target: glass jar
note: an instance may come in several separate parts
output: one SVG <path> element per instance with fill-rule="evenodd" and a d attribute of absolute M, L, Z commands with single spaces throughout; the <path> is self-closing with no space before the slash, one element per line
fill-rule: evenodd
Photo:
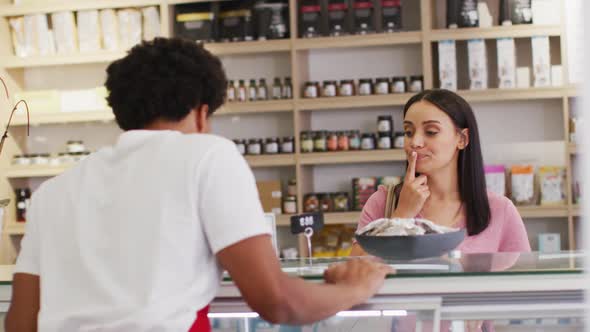
<path fill-rule="evenodd" d="M 404 142 L 405 134 L 402 132 L 396 132 L 394 138 L 394 145 L 393 143 L 394 148 L 401 149 L 405 148 L 404 147 Z"/>
<path fill-rule="evenodd" d="M 290 179 L 287 186 L 287 192 L 288 196 L 297 196 L 297 183 L 296 179 Z"/>
<path fill-rule="evenodd" d="M 286 214 L 296 214 L 297 210 L 297 201 L 296 196 L 286 196 L 283 202 L 283 213 Z"/>
<path fill-rule="evenodd" d="M 241 155 L 245 155 L 246 153 L 246 144 L 245 140 L 241 139 L 234 139 L 233 141 Z"/>
<path fill-rule="evenodd" d="M 280 148 L 280 153 L 285 154 L 290 154 L 294 153 L 294 137 L 283 137 Z"/>
<path fill-rule="evenodd" d="M 314 142 L 314 151 L 317 152 L 325 152 L 327 149 L 327 145 L 326 132 L 324 131 L 319 131 L 315 133 Z"/>
<path fill-rule="evenodd" d="M 375 135 L 371 133 L 365 133 L 362 135 L 361 146 L 361 150 L 374 150 L 376 145 L 375 144 Z"/>
<path fill-rule="evenodd" d="M 239 102 L 243 102 L 247 101 L 247 89 L 244 80 L 239 80 L 239 83 L 237 88 L 236 99 Z"/>
<path fill-rule="evenodd" d="M 35 165 L 48 165 L 50 161 L 50 155 L 48 154 L 37 154 L 35 155 L 34 155 L 31 161 L 32 164 Z"/>
<path fill-rule="evenodd" d="M 319 95 L 319 83 L 317 82 L 307 82 L 305 83 L 304 94 L 304 98 L 317 98 Z"/>
<path fill-rule="evenodd" d="M 314 140 L 312 132 L 308 131 L 303 131 L 305 132 L 302 132 L 300 137 L 301 143 L 301 152 L 304 153 L 309 153 L 313 152 L 314 148 Z"/>
<path fill-rule="evenodd" d="M 276 100 L 281 99 L 282 95 L 282 87 L 281 83 L 280 78 L 276 77 L 275 76 L 272 88 L 272 99 Z"/>
<path fill-rule="evenodd" d="M 350 210 L 349 205 L 349 200 L 348 193 L 342 192 L 338 193 L 336 193 L 333 198 L 334 213 L 335 212 L 345 212 Z"/>
<path fill-rule="evenodd" d="M 390 82 L 388 78 L 378 78 L 376 79 L 375 88 L 375 94 L 382 95 L 389 94 L 390 90 Z"/>
<path fill-rule="evenodd" d="M 307 194 L 304 199 L 304 203 L 303 206 L 304 212 L 319 212 L 319 202 L 318 197 L 316 194 L 312 193 L 311 194 Z"/>
<path fill-rule="evenodd" d="M 391 133 L 379 133 L 378 148 L 383 150 L 384 149 L 391 149 L 392 147 L 392 140 Z"/>
<path fill-rule="evenodd" d="M 333 152 L 338 150 L 338 134 L 335 132 L 329 132 L 327 136 L 327 150 Z"/>
<path fill-rule="evenodd" d="M 392 92 L 395 93 L 406 93 L 407 89 L 406 77 L 393 77 L 392 84 Z"/>
<path fill-rule="evenodd" d="M 410 76 L 410 86 L 409 88 L 410 92 L 415 93 L 417 93 L 423 91 L 423 76 L 421 75 L 418 75 L 414 76 Z"/>
<path fill-rule="evenodd" d="M 390 133 L 393 129 L 393 123 L 392 116 L 378 116 L 377 126 L 379 134 L 380 133 Z"/>
<path fill-rule="evenodd" d="M 85 147 L 83 141 L 76 141 L 72 140 L 67 142 L 67 152 L 72 153 L 81 152 L 85 151 Z"/>
<path fill-rule="evenodd" d="M 333 210 L 333 201 L 331 195 L 328 193 L 322 193 L 318 195 L 320 210 L 322 212 L 332 212 Z"/>
<path fill-rule="evenodd" d="M 264 147 L 264 154 L 278 154 L 279 150 L 279 142 L 278 138 L 267 138 Z"/>
<path fill-rule="evenodd" d="M 227 93 L 227 101 L 230 102 L 234 102 L 236 99 L 236 91 L 235 84 L 233 80 L 230 80 L 228 84 Z"/>
<path fill-rule="evenodd" d="M 248 90 L 248 100 L 251 101 L 256 101 L 257 99 L 258 92 L 258 88 L 254 79 L 252 79 L 249 81 Z"/>
<path fill-rule="evenodd" d="M 322 96 L 325 97 L 336 97 L 337 95 L 337 85 L 336 81 L 324 81 L 323 84 Z"/>
<path fill-rule="evenodd" d="M 355 131 L 351 131 L 349 135 L 349 144 L 350 150 L 360 150 L 361 148 L 361 139 L 360 132 L 356 130 Z"/>
<path fill-rule="evenodd" d="M 258 80 L 260 81 L 259 82 L 257 90 L 257 99 L 260 100 L 268 100 L 268 88 L 266 82 L 267 81 L 263 78 L 262 78 Z"/>
<path fill-rule="evenodd" d="M 360 79 L 359 81 L 359 85 L 358 92 L 359 90 L 359 95 L 363 96 L 366 95 L 371 95 L 373 92 L 373 84 L 372 79 Z"/>
<path fill-rule="evenodd" d="M 282 99 L 291 99 L 293 98 L 292 87 L 292 81 L 290 77 L 286 77 L 284 81 L 284 82 L 281 95 L 282 97 Z"/>
<path fill-rule="evenodd" d="M 348 151 L 349 149 L 349 137 L 347 132 L 339 132 L 338 135 L 338 150 L 341 151 Z"/>
<path fill-rule="evenodd" d="M 12 160 L 12 164 L 18 166 L 23 166 L 30 165 L 31 163 L 31 159 L 27 156 L 29 155 L 15 155 Z"/>
<path fill-rule="evenodd" d="M 354 94 L 354 81 L 352 80 L 342 80 L 340 81 L 339 92 L 339 96 L 353 96 Z"/>
<path fill-rule="evenodd" d="M 248 141 L 247 150 L 247 154 L 250 155 L 260 155 L 262 152 L 262 140 L 260 139 L 251 139 Z"/>

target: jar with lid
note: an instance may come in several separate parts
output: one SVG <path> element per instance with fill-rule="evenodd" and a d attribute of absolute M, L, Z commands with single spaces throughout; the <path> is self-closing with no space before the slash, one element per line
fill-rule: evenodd
<path fill-rule="evenodd" d="M 233 80 L 230 80 L 228 84 L 227 93 L 227 100 L 228 102 L 232 102 L 236 101 L 236 91 L 235 84 Z"/>
<path fill-rule="evenodd" d="M 27 156 L 29 155 L 17 155 L 13 156 L 12 164 L 15 165 L 21 166 L 30 165 L 31 163 L 31 159 Z"/>
<path fill-rule="evenodd" d="M 31 161 L 33 165 L 48 165 L 50 160 L 50 154 L 37 154 L 35 155 L 34 155 Z"/>
<path fill-rule="evenodd" d="M 333 200 L 334 211 L 337 212 L 345 212 L 350 210 L 349 205 L 349 200 L 348 193 L 343 192 L 339 192 L 334 195 Z"/>
<path fill-rule="evenodd" d="M 256 81 L 253 79 L 252 78 L 249 82 L 248 89 L 248 100 L 251 101 L 256 101 L 257 99 L 257 92 L 258 88 L 256 85 Z"/>
<path fill-rule="evenodd" d="M 72 158 L 73 162 L 79 162 L 83 159 L 84 155 L 84 153 L 82 152 L 77 152 L 73 153 L 70 153 L 70 155 Z"/>
<path fill-rule="evenodd" d="M 410 76 L 410 86 L 409 88 L 410 92 L 417 93 L 423 91 L 423 76 L 421 75 L 417 75 L 415 76 Z"/>
<path fill-rule="evenodd" d="M 336 97 L 337 95 L 337 85 L 336 81 L 324 81 L 323 84 L 322 96 L 325 97 Z"/>
<path fill-rule="evenodd" d="M 317 98 L 319 95 L 319 83 L 314 81 L 310 81 L 305 83 L 304 94 L 304 98 Z"/>
<path fill-rule="evenodd" d="M 390 82 L 388 78 L 384 77 L 385 78 L 378 78 L 376 79 L 375 88 L 375 94 L 382 95 L 389 94 L 390 90 Z"/>
<path fill-rule="evenodd" d="M 338 150 L 341 151 L 348 151 L 349 149 L 349 136 L 347 132 L 339 132 L 338 135 Z"/>
<path fill-rule="evenodd" d="M 355 131 L 350 131 L 349 136 L 349 144 L 350 150 L 360 150 L 361 148 L 361 139 L 360 132 L 357 130 L 353 130 Z"/>
<path fill-rule="evenodd" d="M 67 142 L 67 152 L 72 153 L 85 151 L 85 147 L 83 141 L 77 141 L 71 140 Z"/>
<path fill-rule="evenodd" d="M 297 196 L 297 183 L 296 179 L 291 179 L 288 181 L 287 190 L 287 195 L 290 196 Z"/>
<path fill-rule="evenodd" d="M 304 198 L 304 202 L 303 206 L 304 212 L 319 212 L 319 200 L 317 195 L 313 193 L 309 194 L 307 194 Z"/>
<path fill-rule="evenodd" d="M 262 140 L 260 139 L 251 139 L 248 141 L 247 150 L 247 154 L 250 155 L 260 155 L 262 152 Z"/>
<path fill-rule="evenodd" d="M 339 92 L 339 96 L 353 96 L 355 92 L 354 91 L 354 81 L 352 80 L 342 80 L 340 81 Z"/>
<path fill-rule="evenodd" d="M 393 143 L 394 148 L 399 149 L 403 149 L 404 147 L 404 142 L 405 134 L 402 132 L 396 132 L 394 136 L 394 145 Z"/>
<path fill-rule="evenodd" d="M 259 82 L 257 90 L 257 100 L 268 100 L 268 88 L 266 82 L 267 81 L 263 78 L 262 78 L 258 80 L 260 81 Z"/>
<path fill-rule="evenodd" d="M 237 101 L 242 102 L 248 101 L 247 100 L 247 89 L 244 80 L 239 80 L 239 85 L 238 83 L 236 98 L 237 96 Z"/>
<path fill-rule="evenodd" d="M 246 153 L 246 144 L 245 140 L 241 139 L 234 139 L 233 141 L 241 155 L 245 155 Z"/>
<path fill-rule="evenodd" d="M 404 77 L 393 77 L 392 84 L 392 92 L 395 93 L 406 93 L 407 89 L 407 85 L 406 78 Z"/>
<path fill-rule="evenodd" d="M 338 136 L 337 132 L 329 132 L 327 136 L 327 150 L 333 152 L 338 150 Z"/>
<path fill-rule="evenodd" d="M 393 123 L 392 116 L 378 116 L 377 126 L 379 134 L 380 133 L 389 133 L 393 131 Z"/>
<path fill-rule="evenodd" d="M 361 145 L 361 149 L 364 150 L 374 150 L 376 145 L 375 142 L 375 135 L 371 133 L 364 133 L 362 136 Z"/>
<path fill-rule="evenodd" d="M 74 158 L 69 153 L 65 152 L 63 153 L 59 153 L 58 155 L 58 159 L 59 159 L 61 164 L 70 164 L 74 162 Z"/>
<path fill-rule="evenodd" d="M 314 148 L 314 139 L 311 131 L 303 131 L 300 136 L 301 146 L 301 152 L 304 153 L 309 153 L 313 152 Z"/>
<path fill-rule="evenodd" d="M 317 152 L 325 152 L 327 149 L 327 136 L 325 131 L 319 131 L 315 133 L 314 142 L 314 151 Z"/>
<path fill-rule="evenodd" d="M 282 91 L 281 96 L 282 94 L 282 99 L 291 99 L 293 98 L 292 85 L 292 81 L 290 77 L 286 77 L 283 84 Z"/>
<path fill-rule="evenodd" d="M 371 95 L 373 92 L 373 83 L 372 79 L 360 79 L 359 81 L 359 85 L 358 92 L 359 90 L 359 95 L 363 96 L 366 95 Z"/>
<path fill-rule="evenodd" d="M 283 137 L 280 148 L 280 153 L 286 154 L 290 154 L 294 153 L 294 137 Z"/>
<path fill-rule="evenodd" d="M 276 77 L 274 79 L 272 90 L 272 99 L 279 100 L 277 99 L 281 99 L 282 93 L 282 87 L 281 83 L 280 78 Z"/>
<path fill-rule="evenodd" d="M 333 210 L 333 201 L 331 195 L 328 193 L 319 193 L 318 196 L 320 207 L 320 211 L 323 212 L 332 212 Z"/>
<path fill-rule="evenodd" d="M 283 211 L 281 211 L 285 214 L 296 214 L 297 210 L 297 201 L 296 196 L 286 196 L 283 202 Z"/>
<path fill-rule="evenodd" d="M 381 149 L 391 149 L 392 147 L 392 138 L 391 133 L 385 133 L 381 132 L 383 133 L 379 133 L 378 148 Z"/>
<path fill-rule="evenodd" d="M 31 197 L 30 188 L 18 188 L 15 190 L 16 196 L 16 206 L 17 222 L 26 222 L 27 216 L 26 216 L 30 198 Z"/>
<path fill-rule="evenodd" d="M 264 146 L 264 154 L 277 154 L 279 151 L 279 142 L 278 138 L 274 137 L 276 138 L 267 138 L 265 143 Z"/>

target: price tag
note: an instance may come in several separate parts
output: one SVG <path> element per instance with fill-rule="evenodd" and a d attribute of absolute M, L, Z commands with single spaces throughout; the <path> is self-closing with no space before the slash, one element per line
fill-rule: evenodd
<path fill-rule="evenodd" d="M 292 216 L 290 220 L 291 222 L 291 230 L 292 234 L 297 234 L 304 233 L 310 227 L 313 231 L 318 232 L 323 229 L 324 223 L 323 213 L 307 213 L 303 214 Z"/>

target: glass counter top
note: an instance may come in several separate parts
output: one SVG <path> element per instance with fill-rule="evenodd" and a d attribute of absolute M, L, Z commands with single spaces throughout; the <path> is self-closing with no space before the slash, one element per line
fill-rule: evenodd
<path fill-rule="evenodd" d="M 475 254 L 463 254 L 455 252 L 439 258 L 423 259 L 410 261 L 388 260 L 382 261 L 396 269 L 396 274 L 389 275 L 388 278 L 431 277 L 489 276 L 502 275 L 564 274 L 576 274 L 583 273 L 583 263 L 586 255 L 581 252 L 564 251 L 556 253 L 497 253 Z M 322 279 L 325 269 L 331 264 L 351 259 L 362 259 L 364 258 L 342 257 L 338 258 L 304 258 L 292 260 L 281 260 L 282 270 L 290 275 L 302 277 L 306 279 Z M 232 280 L 225 274 L 224 281 Z"/>

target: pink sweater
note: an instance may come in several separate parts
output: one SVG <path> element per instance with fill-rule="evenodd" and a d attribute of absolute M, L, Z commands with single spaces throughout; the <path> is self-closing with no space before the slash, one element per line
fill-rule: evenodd
<path fill-rule="evenodd" d="M 491 213 L 491 217 L 489 225 L 484 231 L 476 235 L 466 237 L 457 249 L 465 253 L 520 252 L 530 252 L 531 250 L 526 230 L 523 222 L 515 206 L 508 198 L 488 192 L 488 196 Z M 376 193 L 372 195 L 364 207 L 361 216 L 358 226 L 358 230 L 373 221 L 384 217 L 385 207 L 387 196 L 387 188 L 381 185 Z M 465 228 L 465 220 L 461 220 L 457 227 Z"/>

